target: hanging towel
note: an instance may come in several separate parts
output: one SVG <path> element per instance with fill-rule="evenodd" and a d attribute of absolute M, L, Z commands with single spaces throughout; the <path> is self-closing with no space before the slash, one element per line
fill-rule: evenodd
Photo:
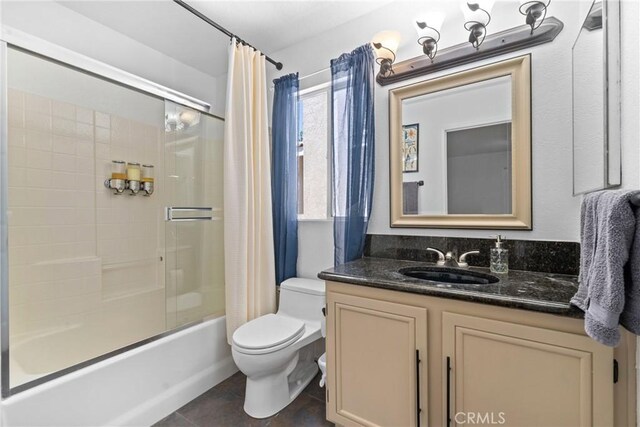
<path fill-rule="evenodd" d="M 419 186 L 417 181 L 410 182 L 403 182 L 403 191 L 402 195 L 403 199 L 403 214 L 415 215 L 418 214 L 418 190 Z"/>
<path fill-rule="evenodd" d="M 633 288 L 630 277 L 625 277 L 625 266 L 630 257 L 630 253 L 636 230 L 636 217 L 629 198 L 638 192 L 620 191 L 604 191 L 585 195 L 581 210 L 581 244 L 579 289 L 570 302 L 585 311 L 585 330 L 588 335 L 600 343 L 610 346 L 616 346 L 621 338 L 618 326 L 621 313 L 625 307 L 625 290 Z"/>
<path fill-rule="evenodd" d="M 620 318 L 620 323 L 627 329 L 637 335 L 640 335 L 640 208 L 634 206 L 636 223 L 634 239 L 631 247 L 630 256 L 625 268 L 625 276 L 627 279 L 625 290 L 625 302 L 623 311 Z"/>

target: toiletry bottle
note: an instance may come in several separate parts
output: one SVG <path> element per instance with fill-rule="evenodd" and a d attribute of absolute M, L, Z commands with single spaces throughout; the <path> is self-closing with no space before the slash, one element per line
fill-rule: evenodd
<path fill-rule="evenodd" d="M 495 247 L 491 249 L 490 254 L 490 271 L 494 273 L 508 273 L 508 249 L 503 248 L 503 240 L 501 235 L 497 235 L 497 239 L 495 243 Z"/>

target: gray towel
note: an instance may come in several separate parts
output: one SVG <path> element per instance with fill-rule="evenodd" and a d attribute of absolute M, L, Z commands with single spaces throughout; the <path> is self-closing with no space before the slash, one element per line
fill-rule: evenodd
<path fill-rule="evenodd" d="M 630 252 L 630 256 L 625 269 L 626 276 L 625 301 L 623 311 L 620 318 L 620 323 L 627 329 L 637 335 L 640 335 L 640 209 L 635 206 L 635 213 L 636 223 L 635 234 Z"/>
<path fill-rule="evenodd" d="M 625 278 L 625 266 L 630 257 L 630 253 L 636 230 L 636 217 L 629 198 L 638 192 L 620 191 L 604 191 L 585 195 L 581 211 L 581 245 L 579 289 L 570 302 L 585 311 L 585 330 L 589 336 L 605 345 L 616 346 L 621 338 L 618 327 L 620 316 L 625 308 L 625 292 L 630 289 L 635 289 L 632 296 L 638 296 L 638 285 L 634 286 L 630 277 Z M 631 323 L 637 324 L 637 313 L 624 317 Z M 640 255 L 640 242 L 633 254 Z M 634 270 L 640 269 L 636 262 L 631 262 L 635 266 Z M 633 308 L 639 308 L 636 301 Z M 630 300 L 629 309 L 633 307 Z M 640 279 L 640 272 L 636 273 Z"/>
<path fill-rule="evenodd" d="M 403 182 L 403 214 L 408 215 L 406 214 L 414 215 L 418 214 L 418 190 L 419 186 L 417 181 L 410 182 Z"/>

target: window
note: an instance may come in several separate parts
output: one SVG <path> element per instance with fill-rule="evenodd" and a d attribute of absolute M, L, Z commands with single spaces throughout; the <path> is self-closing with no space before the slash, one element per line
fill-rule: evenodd
<path fill-rule="evenodd" d="M 298 163 L 298 219 L 326 219 L 330 217 L 329 210 L 330 184 L 330 125 L 330 97 L 331 89 L 330 85 L 326 84 L 301 91 L 299 109 Z"/>

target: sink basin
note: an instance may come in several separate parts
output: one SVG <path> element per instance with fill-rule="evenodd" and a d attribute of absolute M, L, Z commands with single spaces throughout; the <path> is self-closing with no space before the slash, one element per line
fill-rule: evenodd
<path fill-rule="evenodd" d="M 414 278 L 435 282 L 463 284 L 489 284 L 499 282 L 499 278 L 492 275 L 474 271 L 443 267 L 412 267 L 399 270 L 401 274 Z"/>

